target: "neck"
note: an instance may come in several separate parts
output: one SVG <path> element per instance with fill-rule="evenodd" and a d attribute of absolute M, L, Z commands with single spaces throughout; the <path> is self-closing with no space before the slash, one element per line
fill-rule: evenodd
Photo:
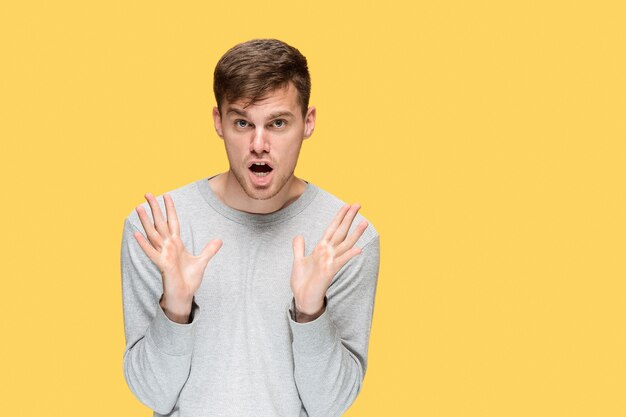
<path fill-rule="evenodd" d="M 230 207 L 240 211 L 257 214 L 268 214 L 279 210 L 289 205 L 300 197 L 306 187 L 306 182 L 292 175 L 291 177 L 279 192 L 271 198 L 264 200 L 254 199 L 248 196 L 230 170 L 214 177 L 209 180 L 209 184 L 214 192 L 222 202 Z"/>

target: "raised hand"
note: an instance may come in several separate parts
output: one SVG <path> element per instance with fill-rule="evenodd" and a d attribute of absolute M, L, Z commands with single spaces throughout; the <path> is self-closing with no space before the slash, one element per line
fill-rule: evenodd
<path fill-rule="evenodd" d="M 160 304 L 169 319 L 179 323 L 187 323 L 191 312 L 193 296 L 201 283 L 205 269 L 211 259 L 222 246 L 222 241 L 218 239 L 213 240 L 208 243 L 199 255 L 194 256 L 187 251 L 180 237 L 179 223 L 172 198 L 169 194 L 164 194 L 164 198 L 167 220 L 165 220 L 155 197 L 148 192 L 145 197 L 150 207 L 154 221 L 154 225 L 141 205 L 136 209 L 148 240 L 139 232 L 134 232 L 133 235 L 144 252 L 160 270 L 163 281 L 163 293 Z"/>
<path fill-rule="evenodd" d="M 364 220 L 358 225 L 350 236 L 346 237 L 354 219 L 361 206 L 357 204 L 353 205 L 346 204 L 339 211 L 310 255 L 304 257 L 305 249 L 303 236 L 296 236 L 293 240 L 294 259 L 291 277 L 291 288 L 294 296 L 297 321 L 312 321 L 323 312 L 324 298 L 335 274 L 352 258 L 360 253 L 361 249 L 354 246 L 369 224 Z"/>

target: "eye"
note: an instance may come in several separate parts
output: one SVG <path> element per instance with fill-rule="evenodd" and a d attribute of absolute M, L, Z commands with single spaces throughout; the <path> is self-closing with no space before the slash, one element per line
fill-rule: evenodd
<path fill-rule="evenodd" d="M 235 125 L 235 126 L 240 128 L 244 128 L 248 126 L 248 122 L 242 119 L 238 119 L 234 121 Z"/>
<path fill-rule="evenodd" d="M 285 126 L 287 122 L 285 120 L 281 119 L 277 119 L 272 122 L 273 127 L 280 128 L 284 127 Z"/>

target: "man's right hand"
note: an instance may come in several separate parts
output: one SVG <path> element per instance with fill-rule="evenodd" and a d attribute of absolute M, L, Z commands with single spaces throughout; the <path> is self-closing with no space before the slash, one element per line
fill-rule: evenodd
<path fill-rule="evenodd" d="M 154 221 L 154 225 L 141 205 L 136 210 L 147 236 L 148 240 L 139 232 L 134 232 L 133 235 L 144 252 L 157 266 L 161 272 L 163 283 L 163 294 L 160 301 L 160 305 L 168 318 L 177 323 L 188 324 L 191 311 L 193 296 L 201 284 L 204 272 L 211 258 L 218 252 L 222 245 L 222 240 L 214 239 L 207 244 L 199 255 L 194 256 L 187 251 L 180 237 L 179 225 L 173 201 L 169 194 L 164 194 L 164 198 L 167 220 L 163 218 L 163 215 L 155 197 L 151 193 L 146 193 L 145 197 L 150 207 Z"/>

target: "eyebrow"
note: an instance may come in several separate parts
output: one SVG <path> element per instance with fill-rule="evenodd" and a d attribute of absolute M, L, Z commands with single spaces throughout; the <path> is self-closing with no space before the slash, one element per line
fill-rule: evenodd
<path fill-rule="evenodd" d="M 229 107 L 227 110 L 226 114 L 234 113 L 243 117 L 248 117 L 246 112 L 242 110 L 237 109 L 232 107 Z"/>
<path fill-rule="evenodd" d="M 278 111 L 280 112 L 273 113 L 269 115 L 269 119 L 274 119 L 280 117 L 289 117 L 293 118 L 295 116 L 289 111 Z M 226 114 L 234 113 L 240 116 L 247 118 L 249 117 L 247 113 L 243 110 L 238 109 L 233 107 L 228 107 Z"/>
<path fill-rule="evenodd" d="M 270 114 L 270 119 L 272 119 L 280 117 L 284 117 L 284 116 L 293 118 L 294 116 L 291 112 L 287 111 L 281 111 L 283 112 L 279 112 Z"/>

